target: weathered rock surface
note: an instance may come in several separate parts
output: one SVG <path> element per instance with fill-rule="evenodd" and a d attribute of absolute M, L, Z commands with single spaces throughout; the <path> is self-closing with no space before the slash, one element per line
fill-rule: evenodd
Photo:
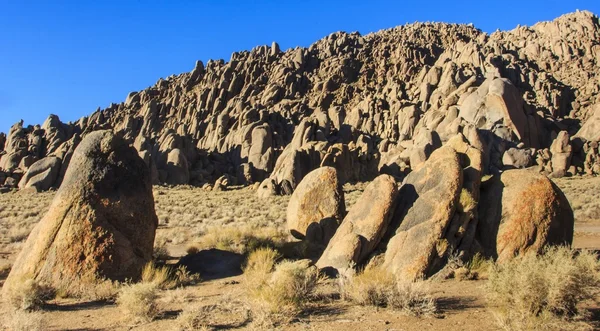
<path fill-rule="evenodd" d="M 362 263 L 376 247 L 384 235 L 393 214 L 398 194 L 397 185 L 393 177 L 388 175 L 380 175 L 366 187 L 364 192 L 346 216 L 322 255 L 316 264 L 321 269 L 330 270 L 334 273 L 350 267 L 354 264 Z"/>
<path fill-rule="evenodd" d="M 573 242 L 574 220 L 573 212 L 564 194 L 545 176 L 529 170 L 508 170 L 500 176 L 493 179 L 482 190 L 481 200 L 479 207 L 480 223 L 477 230 L 477 240 L 482 247 L 486 255 L 495 258 L 500 262 L 507 261 L 518 255 L 528 253 L 540 253 L 546 245 L 569 245 Z"/>
<path fill-rule="evenodd" d="M 60 173 L 60 171 L 62 160 L 56 157 L 51 156 L 38 161 L 31 165 L 19 183 L 19 188 L 22 189 L 30 187 L 34 187 L 38 191 L 45 191 L 51 188 L 56 182 Z"/>
<path fill-rule="evenodd" d="M 406 178 L 399 191 L 398 205 L 394 213 L 391 229 L 395 230 L 386 248 L 384 266 L 401 278 L 416 279 L 429 276 L 438 259 L 443 259 L 448 253 L 451 248 L 445 236 L 455 214 L 463 183 L 463 170 L 457 153 L 453 148 L 443 147 L 433 152 L 431 156 L 419 170 L 411 172 Z"/>
<path fill-rule="evenodd" d="M 139 279 L 142 267 L 151 259 L 157 220 L 155 212 L 149 170 L 133 148 L 109 131 L 98 131 L 88 135 L 76 149 L 61 187 L 58 191 L 47 213 L 31 233 L 15 262 L 3 288 L 4 292 L 27 278 L 33 278 L 44 284 L 67 290 L 75 290 L 104 278 L 116 280 Z"/>
<path fill-rule="evenodd" d="M 315 243 L 326 245 L 335 233 L 345 214 L 344 194 L 335 168 L 329 167 L 321 167 L 311 172 L 304 177 L 292 195 L 288 204 L 287 211 L 287 228 L 294 237 Z"/>

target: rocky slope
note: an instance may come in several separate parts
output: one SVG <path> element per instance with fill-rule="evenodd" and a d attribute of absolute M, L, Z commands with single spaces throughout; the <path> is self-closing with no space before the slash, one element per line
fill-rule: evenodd
<path fill-rule="evenodd" d="M 216 185 L 262 183 L 258 189 L 261 195 L 290 193 L 310 170 L 325 165 L 337 168 L 342 181 L 368 180 L 383 172 L 401 179 L 424 162 L 432 152 L 458 133 L 478 133 L 483 143 L 483 173 L 494 173 L 510 168 L 537 166 L 537 170 L 553 176 L 600 173 L 598 146 L 600 122 L 600 24 L 597 16 L 589 12 L 575 12 L 550 21 L 489 35 L 469 25 L 419 23 L 402 26 L 362 36 L 357 33 L 334 33 L 308 47 L 281 51 L 276 43 L 233 54 L 229 61 L 198 62 L 191 72 L 169 77 L 142 91 L 130 93 L 124 102 L 111 105 L 73 123 L 64 124 L 53 114 L 42 125 L 23 127 L 22 123 L 15 124 L 7 135 L 0 134 L 0 183 L 4 189 L 34 187 L 41 190 L 59 186 L 73 151 L 83 136 L 98 130 L 111 129 L 135 147 L 151 169 L 154 183 Z"/>

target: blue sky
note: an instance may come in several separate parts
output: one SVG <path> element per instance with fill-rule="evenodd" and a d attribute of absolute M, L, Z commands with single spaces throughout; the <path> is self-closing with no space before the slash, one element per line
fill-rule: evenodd
<path fill-rule="evenodd" d="M 159 78 L 192 70 L 196 60 L 223 59 L 228 60 L 232 52 L 247 49 L 277 41 L 283 49 L 307 45 L 335 31 L 358 31 L 363 34 L 415 21 L 438 21 L 458 23 L 470 23 L 487 32 L 513 29 L 517 24 L 530 25 L 542 20 L 549 20 L 580 8 L 600 14 L 600 1 L 447 1 L 312 1 L 279 1 L 107 0 L 94 1 L 84 0 L 60 1 L 0 0 L 0 131 L 6 132 L 13 123 L 21 119 L 27 124 L 41 124 L 50 113 L 58 114 L 62 121 L 73 121 L 113 102 L 122 102 L 129 92 L 143 89 L 154 84 Z"/>

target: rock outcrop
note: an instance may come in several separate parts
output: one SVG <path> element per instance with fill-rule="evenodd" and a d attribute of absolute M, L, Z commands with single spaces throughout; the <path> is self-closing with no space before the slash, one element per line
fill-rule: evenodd
<path fill-rule="evenodd" d="M 33 230 L 17 258 L 3 287 L 3 292 L 28 278 L 56 288 L 75 291 L 83 286 L 89 286 L 105 278 L 115 280 L 138 279 L 143 266 L 151 260 L 157 220 L 155 212 L 149 169 L 133 148 L 109 131 L 97 131 L 86 136 L 75 151 L 61 187 L 56 194 L 48 212 Z"/>
<path fill-rule="evenodd" d="M 318 267 L 334 274 L 364 261 L 377 246 L 384 235 L 393 214 L 398 192 L 394 178 L 388 175 L 381 175 L 368 185 L 359 199 L 351 209 L 344 219 L 322 255 L 316 264 Z"/>
<path fill-rule="evenodd" d="M 329 167 L 321 167 L 311 172 L 305 176 L 291 196 L 287 209 L 287 227 L 291 234 L 298 239 L 306 240 L 317 244 L 326 245 L 335 233 L 345 214 L 344 194 L 335 168 Z"/>
<path fill-rule="evenodd" d="M 0 169 L 6 178 L 3 189 L 12 189 L 34 162 L 56 154 L 67 144 L 98 130 L 111 129 L 140 152 L 153 172 L 154 183 L 212 185 L 225 173 L 245 186 L 270 178 L 274 184 L 271 193 L 291 194 L 307 173 L 321 166 L 335 166 L 342 182 L 371 180 L 384 172 L 400 180 L 423 165 L 433 152 L 469 125 L 481 130 L 485 148 L 484 171 L 490 173 L 537 164 L 537 171 L 560 176 L 564 171 L 565 150 L 553 154 L 549 149 L 562 130 L 569 134 L 572 147 L 571 163 L 565 174 L 596 173 L 594 145 L 600 139 L 597 134 L 600 75 L 600 23 L 593 13 L 582 11 L 561 16 L 553 21 L 487 34 L 469 25 L 434 23 L 414 23 L 362 36 L 357 33 L 336 32 L 307 47 L 281 51 L 276 43 L 232 54 L 228 61 L 197 62 L 191 72 L 160 79 L 148 89 L 129 93 L 124 102 L 112 104 L 72 123 L 63 123 L 52 114 L 43 125 L 29 126 L 17 123 L 1 141 Z M 63 170 L 68 167 L 69 160 L 61 157 Z"/>
<path fill-rule="evenodd" d="M 22 189 L 30 187 L 34 187 L 38 191 L 45 191 L 51 188 L 56 182 L 60 173 L 62 161 L 57 157 L 50 156 L 36 162 L 31 165 L 19 183 L 19 188 Z"/>
<path fill-rule="evenodd" d="M 512 259 L 514 256 L 531 252 L 540 254 L 546 245 L 570 245 L 573 239 L 574 223 L 573 212 L 566 198 L 559 188 L 546 177 L 531 170 L 509 170 L 490 180 L 482 190 L 481 200 L 479 207 L 480 223 L 477 230 L 477 240 L 482 247 L 486 256 L 495 257 L 500 263 Z"/>
<path fill-rule="evenodd" d="M 398 204 L 392 222 L 393 234 L 386 246 L 384 266 L 399 276 L 409 279 L 415 279 L 430 276 L 435 265 L 439 265 L 438 260 L 445 258 L 452 248 L 447 239 L 455 234 L 446 232 L 451 229 L 463 185 L 463 171 L 458 154 L 453 148 L 443 147 L 433 152 L 431 156 L 419 170 L 411 172 L 406 178 L 399 191 Z"/>

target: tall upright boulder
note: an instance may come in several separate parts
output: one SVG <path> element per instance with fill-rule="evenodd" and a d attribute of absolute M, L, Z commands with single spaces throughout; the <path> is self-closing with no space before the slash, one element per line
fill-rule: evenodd
<path fill-rule="evenodd" d="M 387 244 L 384 262 L 384 267 L 400 277 L 407 279 L 416 279 L 426 277 L 435 272 L 435 268 L 444 259 L 451 249 L 446 236 L 454 217 L 463 184 L 463 169 L 460 162 L 459 155 L 453 148 L 445 146 L 433 152 L 428 160 L 417 170 L 409 173 L 400 189 L 397 207 L 390 228 L 391 232 L 387 237 L 392 237 Z"/>
<path fill-rule="evenodd" d="M 369 256 L 377 246 L 384 235 L 392 217 L 398 194 L 397 185 L 393 177 L 389 175 L 380 175 L 368 185 L 361 196 L 348 213 L 316 264 L 319 268 L 333 274 L 344 270 L 362 262 Z"/>
<path fill-rule="evenodd" d="M 292 195 L 289 202 L 287 210 L 287 228 L 294 237 L 319 244 L 326 245 L 335 233 L 344 216 L 345 212 L 344 194 L 335 168 L 331 167 L 322 167 L 314 170 L 304 177 Z"/>
<path fill-rule="evenodd" d="M 500 263 L 511 259 L 517 255 L 529 253 L 539 253 L 548 245 L 570 245 L 573 239 L 574 225 L 574 219 L 573 212 L 567 199 L 557 186 L 545 176 L 531 170 L 508 170 L 490 180 L 482 189 L 481 200 L 479 207 L 480 221 L 477 230 L 477 240 L 486 256 L 496 258 Z"/>
<path fill-rule="evenodd" d="M 26 279 L 33 279 L 50 286 L 68 290 L 77 289 L 105 278 L 115 280 L 138 279 L 144 265 L 151 260 L 157 222 L 148 167 L 133 148 L 109 131 L 97 131 L 87 135 L 75 151 L 61 187 L 57 192 L 48 212 L 33 230 L 16 260 L 3 288 L 5 293 Z"/>

